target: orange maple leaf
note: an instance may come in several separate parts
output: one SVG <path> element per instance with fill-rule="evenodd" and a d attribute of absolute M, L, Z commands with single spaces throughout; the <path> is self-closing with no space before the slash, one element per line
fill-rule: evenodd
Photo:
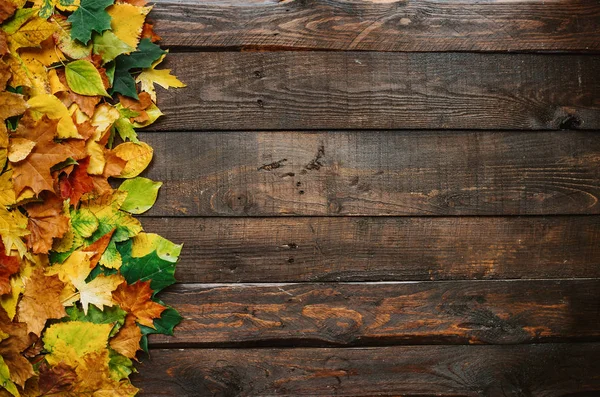
<path fill-rule="evenodd" d="M 69 227 L 69 218 L 63 215 L 63 201 L 52 194 L 44 194 L 45 201 L 38 203 L 32 203 L 25 206 L 29 217 L 27 228 L 31 233 L 26 237 L 29 248 L 35 253 L 47 253 L 52 248 L 53 238 L 61 238 L 67 231 Z"/>
<path fill-rule="evenodd" d="M 141 351 L 140 342 L 142 335 L 141 331 L 135 321 L 135 317 L 129 313 L 126 318 L 124 325 L 113 339 L 110 340 L 110 347 L 119 353 L 129 358 L 135 359 L 136 353 L 140 349 Z"/>
<path fill-rule="evenodd" d="M 2 356 L 9 369 L 10 375 L 10 379 L 15 383 L 23 387 L 26 381 L 34 375 L 32 364 L 21 354 L 37 339 L 32 334 L 28 333 L 26 323 L 11 322 L 4 310 L 0 310 L 0 331 L 5 334 L 9 335 L 9 337 L 0 341 L 0 356 Z"/>
<path fill-rule="evenodd" d="M 58 319 L 64 317 L 66 313 L 60 297 L 65 285 L 57 275 L 49 276 L 44 275 L 43 271 L 40 269 L 30 278 L 26 281 L 23 296 L 18 305 L 18 319 L 27 324 L 28 332 L 31 332 L 39 336 L 44 328 L 48 319 Z"/>
<path fill-rule="evenodd" d="M 153 319 L 159 318 L 166 307 L 158 303 L 151 300 L 153 291 L 150 287 L 150 281 L 139 281 L 134 284 L 129 285 L 125 282 L 119 285 L 113 293 L 113 299 L 122 309 L 131 314 L 137 319 L 137 322 L 143 325 L 154 328 Z"/>
<path fill-rule="evenodd" d="M 27 187 L 30 187 L 36 195 L 45 190 L 53 191 L 54 180 L 51 174 L 51 167 L 65 160 L 70 157 L 77 158 L 73 145 L 58 143 L 54 141 L 58 120 L 52 120 L 45 116 L 37 122 L 34 121 L 26 115 L 20 121 L 17 130 L 16 136 L 24 138 L 37 143 L 31 152 L 24 160 L 14 163 L 13 168 L 13 179 L 14 189 L 17 196 Z"/>
<path fill-rule="evenodd" d="M 93 181 L 87 172 L 90 159 L 88 157 L 83 160 L 80 160 L 69 175 L 62 174 L 59 180 L 59 186 L 61 197 L 64 199 L 70 198 L 70 203 L 73 205 L 77 205 L 82 195 L 92 191 L 94 187 Z"/>

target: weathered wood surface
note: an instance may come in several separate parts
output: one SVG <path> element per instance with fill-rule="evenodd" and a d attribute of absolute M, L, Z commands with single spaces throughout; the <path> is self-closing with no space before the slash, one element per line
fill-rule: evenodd
<path fill-rule="evenodd" d="M 600 33 L 597 28 L 600 17 L 600 6 L 596 0 L 523 1 L 499 1 L 479 2 L 459 0 L 377 1 L 337 0 L 197 0 L 159 0 L 150 16 L 158 20 L 157 29 L 163 38 L 162 43 L 174 49 L 227 49 L 232 50 L 248 48 L 289 50 L 294 49 L 322 50 L 421 51 L 600 51 Z"/>
<path fill-rule="evenodd" d="M 162 345 L 168 344 L 188 346 L 237 346 L 358 345 L 483 343 L 504 344 L 559 341 L 596 340 L 600 337 L 600 313 L 597 308 L 600 294 L 600 280 L 563 280 L 557 281 L 533 280 L 511 281 L 460 281 L 442 282 L 289 284 L 259 285 L 237 284 L 219 285 L 179 284 L 160 296 L 178 310 L 184 318 L 174 337 L 158 336 L 151 338 L 152 343 Z"/>
<path fill-rule="evenodd" d="M 150 359 L 142 364 L 141 373 L 133 376 L 134 382 L 145 390 L 140 396 L 248 396 L 267 395 L 290 396 L 426 396 L 466 397 L 489 396 L 538 396 L 553 397 L 572 396 L 591 397 L 600 394 L 600 345 L 595 343 L 578 344 L 552 344 L 505 346 L 415 346 L 378 348 L 280 349 L 244 349 L 186 350 L 184 355 L 180 350 L 152 350 Z"/>
<path fill-rule="evenodd" d="M 595 132 L 545 132 L 529 133 L 509 132 L 399 131 L 371 133 L 362 131 L 334 132 L 226 132 L 141 134 L 141 138 L 152 146 L 157 154 L 147 176 L 164 182 L 157 204 L 148 214 L 158 216 L 366 215 L 509 215 L 600 214 L 600 136 Z"/>
<path fill-rule="evenodd" d="M 185 245 L 176 270 L 179 282 L 193 283 L 346 281 L 485 279 L 600 277 L 600 243 L 600 216 L 563 216 L 559 217 L 425 217 L 417 218 L 353 217 L 241 218 L 142 218 L 144 229 Z"/>
<path fill-rule="evenodd" d="M 173 53 L 165 63 L 189 86 L 185 89 L 160 92 L 159 106 L 168 115 L 149 128 L 162 131 L 179 130 L 401 129 L 417 128 L 422 129 L 600 129 L 600 82 L 595 71 L 600 70 L 600 57 L 586 55 L 578 56 L 517 54 L 446 53 L 295 52 L 249 52 Z"/>

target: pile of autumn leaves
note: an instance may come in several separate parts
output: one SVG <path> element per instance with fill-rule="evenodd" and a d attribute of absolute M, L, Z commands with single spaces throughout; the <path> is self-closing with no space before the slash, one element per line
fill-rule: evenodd
<path fill-rule="evenodd" d="M 154 69 L 166 55 L 155 43 L 159 38 L 145 18 L 151 7 L 145 7 L 145 0 L 49 0 L 0 0 L 0 262 L 0 386 L 0 395 L 131 396 L 138 391 L 129 381 L 137 351 L 147 349 L 147 334 L 158 333 L 171 334 L 181 316 L 156 298 L 156 293 L 175 282 L 174 270 L 181 247 L 155 234 L 144 233 L 139 222 L 131 215 L 147 211 L 155 202 L 160 184 L 138 176 L 151 162 L 153 149 L 137 139 L 135 128 L 151 124 L 162 114 L 156 105 L 155 83 L 167 88 L 184 86 L 166 69 Z M 126 179 L 116 190 L 109 181 L 112 177 Z"/>

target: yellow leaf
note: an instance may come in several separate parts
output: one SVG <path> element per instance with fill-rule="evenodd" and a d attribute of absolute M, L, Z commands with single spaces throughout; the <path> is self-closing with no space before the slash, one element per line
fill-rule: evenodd
<path fill-rule="evenodd" d="M 15 316 L 20 295 L 24 292 L 24 281 L 32 276 L 33 272 L 36 267 L 35 263 L 28 260 L 29 259 L 24 259 L 25 266 L 22 266 L 19 274 L 11 277 L 11 287 L 12 289 L 10 294 L 3 295 L 0 299 L 0 304 L 7 313 L 11 321 Z"/>
<path fill-rule="evenodd" d="M 150 146 L 142 142 L 138 143 L 126 142 L 115 147 L 114 150 L 116 155 L 127 162 L 122 172 L 118 177 L 125 178 L 132 178 L 138 175 L 146 169 L 152 159 L 153 154 L 153 150 Z"/>
<path fill-rule="evenodd" d="M 10 206 L 15 204 L 16 200 L 12 182 L 12 169 L 9 169 L 0 175 L 0 206 Z"/>
<path fill-rule="evenodd" d="M 86 151 L 90 158 L 87 170 L 88 174 L 93 175 L 102 175 L 104 170 L 105 164 L 106 163 L 104 155 L 104 147 L 100 144 L 91 139 L 86 142 Z"/>
<path fill-rule="evenodd" d="M 20 86 L 30 87 L 30 96 L 34 96 L 49 93 L 50 91 L 50 85 L 48 79 L 48 75 L 44 66 L 38 60 L 32 59 L 28 59 L 24 60 L 19 57 L 17 57 L 10 55 L 6 61 L 9 66 L 10 66 L 12 75 L 11 85 L 15 87 Z"/>
<path fill-rule="evenodd" d="M 61 139 L 74 138 L 82 138 L 79 134 L 75 125 L 67 108 L 56 96 L 49 94 L 41 94 L 30 99 L 27 103 L 31 109 L 39 113 L 39 117 L 45 114 L 51 119 L 58 119 L 60 120 L 57 126 L 57 137 Z"/>
<path fill-rule="evenodd" d="M 53 69 L 48 72 L 49 82 L 52 94 L 57 94 L 55 93 L 60 92 L 67 91 L 67 87 L 64 86 L 60 80 L 55 69 Z"/>
<path fill-rule="evenodd" d="M 145 20 L 146 16 L 153 7 L 139 7 L 125 3 L 121 3 L 110 6 L 107 11 L 111 17 L 111 28 L 113 33 L 121 40 L 133 48 L 137 47 Z"/>
<path fill-rule="evenodd" d="M 99 352 L 107 349 L 108 338 L 114 324 L 97 324 L 89 322 L 73 321 L 63 323 L 59 323 L 52 325 L 46 329 L 43 339 L 45 349 L 50 353 L 44 357 L 50 365 L 56 365 L 62 362 L 72 367 L 76 367 L 82 363 L 85 355 L 90 353 Z"/>
<path fill-rule="evenodd" d="M 25 255 L 27 250 L 22 238 L 30 233 L 27 228 L 28 218 L 17 210 L 13 211 L 9 211 L 4 207 L 0 206 L 0 234 L 6 250 L 6 255 L 10 255 L 10 251 L 14 248 L 18 251 L 21 257 Z"/>
<path fill-rule="evenodd" d="M 171 75 L 171 69 L 164 69 L 158 70 L 151 68 L 146 68 L 136 77 L 136 82 L 141 83 L 141 90 L 148 92 L 151 96 L 153 101 L 156 102 L 156 93 L 154 85 L 155 83 L 166 89 L 170 87 L 177 88 L 185 87 L 186 85 L 179 80 L 175 76 Z"/>
<path fill-rule="evenodd" d="M 35 17 L 24 25 L 16 32 L 9 36 L 9 46 L 13 52 L 22 47 L 35 47 L 39 46 L 41 42 L 45 40 L 53 34 L 56 29 L 55 25 L 43 19 L 44 18 Z"/>
<path fill-rule="evenodd" d="M 52 38 L 48 38 L 42 42 L 40 48 L 24 48 L 19 52 L 22 59 L 30 60 L 33 59 L 37 60 L 45 66 L 49 66 L 53 64 L 58 63 L 66 59 L 63 54 L 60 50 L 55 44 Z"/>
<path fill-rule="evenodd" d="M 89 304 L 92 304 L 102 310 L 106 306 L 112 307 L 114 303 L 112 296 L 112 292 L 124 281 L 123 277 L 119 275 L 111 275 L 107 276 L 103 275 L 99 275 L 88 283 L 80 283 L 79 286 L 75 285 L 79 291 L 81 303 L 84 311 L 87 315 Z"/>
<path fill-rule="evenodd" d="M 13 162 L 18 162 L 25 159 L 30 153 L 34 147 L 35 147 L 36 143 L 32 141 L 25 138 L 15 137 L 16 138 L 11 138 L 8 153 L 8 157 L 9 161 Z"/>
<path fill-rule="evenodd" d="M 114 107 L 108 104 L 100 104 L 96 109 L 92 118 L 92 125 L 97 128 L 97 133 L 94 137 L 94 141 L 98 139 L 112 126 L 114 122 L 120 118 L 120 114 L 118 110 Z"/>
<path fill-rule="evenodd" d="M 121 275 L 114 275 L 108 276 L 100 275 L 88 283 L 85 281 L 91 272 L 90 261 L 95 252 L 74 251 L 62 264 L 52 266 L 47 269 L 47 274 L 52 275 L 56 274 L 63 283 L 67 284 L 68 291 L 72 293 L 72 288 L 68 288 L 69 284 L 76 288 L 84 311 L 87 315 L 89 304 L 93 304 L 102 310 L 104 306 L 113 306 L 112 292 L 124 281 Z"/>

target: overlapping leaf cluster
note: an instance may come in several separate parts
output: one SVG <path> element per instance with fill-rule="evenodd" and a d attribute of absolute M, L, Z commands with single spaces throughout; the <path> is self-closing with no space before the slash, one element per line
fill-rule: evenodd
<path fill-rule="evenodd" d="M 138 140 L 135 129 L 151 124 L 162 114 L 156 105 L 155 83 L 167 88 L 184 86 L 166 69 L 155 69 L 167 53 L 154 43 L 159 39 L 146 19 L 149 9 L 143 0 L 0 0 L 0 386 L 0 395 L 27 396 L 133 396 L 138 391 L 129 380 L 138 351 L 147 349 L 147 334 L 158 333 L 171 334 L 180 317 L 175 310 L 163 304 L 155 295 L 174 282 L 174 270 L 181 247 L 155 234 L 144 233 L 140 224 L 132 215 L 147 211 L 154 203 L 161 183 L 137 176 L 149 165 L 153 155 L 152 148 Z M 112 180 L 125 179 L 118 188 Z"/>

